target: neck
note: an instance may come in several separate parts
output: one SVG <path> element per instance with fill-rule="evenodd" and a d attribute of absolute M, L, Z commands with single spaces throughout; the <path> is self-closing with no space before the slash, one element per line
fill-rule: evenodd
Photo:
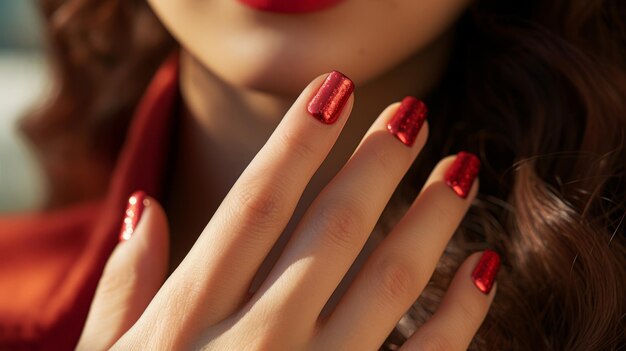
<path fill-rule="evenodd" d="M 207 69 L 190 54 L 183 51 L 181 55 L 181 69 L 180 84 L 185 107 L 181 117 L 180 140 L 174 166 L 175 170 L 169 189 L 168 215 L 172 224 L 173 234 L 180 238 L 179 232 L 192 232 L 198 235 L 234 182 L 268 138 L 299 93 L 295 91 L 293 96 L 280 96 L 228 84 Z M 385 107 L 407 95 L 424 96 L 437 82 L 445 66 L 451 40 L 446 36 L 384 74 L 368 82 L 356 86 L 353 111 L 340 137 L 328 158 L 320 168 L 303 197 L 303 206 L 309 203 L 347 160 L 372 122 Z M 191 245 L 195 238 L 191 241 L 183 245 Z"/>

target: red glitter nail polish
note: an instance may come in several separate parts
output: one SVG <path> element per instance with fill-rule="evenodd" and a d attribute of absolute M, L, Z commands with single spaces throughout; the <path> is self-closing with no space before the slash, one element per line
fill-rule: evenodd
<path fill-rule="evenodd" d="M 387 126 L 388 131 L 398 138 L 403 143 L 409 147 L 413 145 L 418 134 L 427 116 L 427 107 L 423 102 L 413 97 L 409 96 L 404 98 L 401 103 L 396 112 L 390 121 Z"/>
<path fill-rule="evenodd" d="M 322 122 L 326 124 L 332 124 L 336 122 L 344 106 L 352 93 L 354 89 L 354 85 L 352 81 L 344 75 L 337 71 L 333 71 L 328 76 L 316 94 L 309 103 L 307 109 L 309 113 Z"/>
<path fill-rule="evenodd" d="M 463 151 L 458 153 L 453 163 L 446 172 L 444 178 L 447 185 L 451 187 L 458 196 L 462 198 L 466 198 L 479 171 L 480 167 L 480 160 L 473 154 Z"/>
<path fill-rule="evenodd" d="M 149 201 L 146 195 L 143 191 L 137 191 L 130 196 L 125 213 L 124 219 L 121 228 L 119 235 L 119 241 L 125 241 L 129 240 L 132 236 L 135 229 L 140 219 L 142 214 L 145 207 L 149 205 Z"/>
<path fill-rule="evenodd" d="M 483 253 L 480 259 L 472 273 L 471 278 L 477 288 L 485 294 L 489 294 L 491 290 L 500 266 L 500 257 L 495 251 L 487 249 Z"/>

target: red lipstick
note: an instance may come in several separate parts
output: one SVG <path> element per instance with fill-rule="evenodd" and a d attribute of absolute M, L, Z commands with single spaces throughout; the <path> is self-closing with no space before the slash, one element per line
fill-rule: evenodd
<path fill-rule="evenodd" d="M 239 2 L 258 10 L 278 13 L 291 14 L 299 14 L 320 11 L 335 5 L 343 1 L 344 0 L 238 0 Z"/>

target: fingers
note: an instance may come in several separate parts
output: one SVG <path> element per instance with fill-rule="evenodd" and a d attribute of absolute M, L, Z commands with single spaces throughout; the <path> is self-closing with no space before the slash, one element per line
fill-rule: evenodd
<path fill-rule="evenodd" d="M 169 237 L 166 217 L 161 207 L 155 200 L 148 198 L 142 193 L 135 193 L 130 199 L 124 226 L 121 233 L 121 241 L 110 256 L 98 285 L 77 350 L 102 350 L 107 349 L 134 324 L 159 289 L 165 278 L 168 262 Z"/>
<path fill-rule="evenodd" d="M 434 169 L 417 198 L 402 219 L 370 256 L 364 266 L 323 327 L 319 337 L 324 342 L 341 343 L 324 346 L 329 349 L 373 349 L 375 345 L 380 346 L 401 317 L 417 298 L 429 280 L 442 253 L 450 238 L 456 230 L 476 194 L 478 185 L 474 179 L 476 174 L 464 177 L 468 167 L 461 168 L 457 167 L 462 157 L 448 157 L 440 162 Z M 457 169 L 457 179 L 467 179 L 470 183 L 462 185 L 465 198 L 458 195 L 446 181 L 452 179 L 451 170 Z M 341 336 L 347 328 L 360 332 Z"/>
<path fill-rule="evenodd" d="M 402 347 L 401 351 L 434 350 L 444 350 L 459 351 L 466 350 L 487 314 L 496 292 L 496 288 L 485 290 L 485 283 L 490 286 L 495 278 L 500 262 L 498 255 L 492 251 L 488 250 L 483 253 L 476 253 L 470 256 L 462 265 L 457 272 L 437 311 L 428 322 L 418 329 Z"/>
<path fill-rule="evenodd" d="M 196 311 L 209 324 L 225 317 L 240 304 L 256 271 L 288 222 L 307 184 L 334 144 L 351 110 L 353 101 L 352 93 L 353 83 L 340 73 L 335 72 L 317 78 L 303 91 L 264 146 L 236 182 L 192 249 L 175 273 L 175 277 L 184 281 L 167 286 L 185 286 L 186 290 L 177 292 L 185 295 L 188 303 L 194 299 L 201 302 L 204 309 Z"/>
<path fill-rule="evenodd" d="M 343 277 L 363 246 L 395 188 L 425 143 L 427 136 L 427 125 L 420 129 L 425 117 L 425 106 L 414 98 L 407 98 L 400 104 L 393 104 L 384 111 L 374 123 L 349 161 L 317 198 L 304 216 L 286 249 L 259 292 L 270 305 L 281 304 L 282 308 L 299 310 L 298 317 L 304 320 L 315 321 L 322 308 Z"/>

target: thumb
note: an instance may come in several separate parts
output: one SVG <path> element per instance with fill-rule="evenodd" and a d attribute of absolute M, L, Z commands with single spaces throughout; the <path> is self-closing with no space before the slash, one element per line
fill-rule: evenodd
<path fill-rule="evenodd" d="M 136 192 L 130 197 L 120 235 L 120 242 L 114 250 L 105 267 L 90 308 L 86 323 L 76 350 L 106 350 L 129 329 L 138 319 L 163 283 L 166 275 L 168 266 L 169 234 L 166 216 L 161 206 L 153 199 L 148 197 L 142 192 Z"/>

